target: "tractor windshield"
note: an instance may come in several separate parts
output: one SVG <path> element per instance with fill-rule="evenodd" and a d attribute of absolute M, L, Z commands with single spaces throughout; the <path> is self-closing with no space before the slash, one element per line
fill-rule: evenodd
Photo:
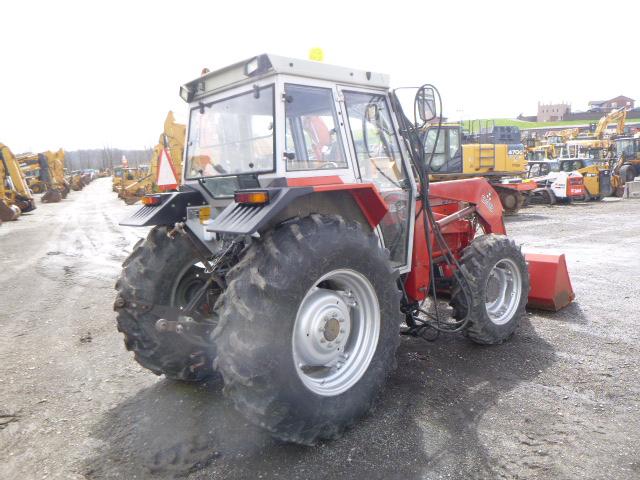
<path fill-rule="evenodd" d="M 270 171 L 274 170 L 274 86 L 253 89 L 238 95 L 209 103 L 203 103 L 191 110 L 187 150 L 187 164 L 186 175 L 188 179 Z"/>

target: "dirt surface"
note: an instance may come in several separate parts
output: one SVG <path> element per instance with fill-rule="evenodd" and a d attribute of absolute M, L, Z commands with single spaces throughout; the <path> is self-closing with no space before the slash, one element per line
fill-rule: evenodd
<path fill-rule="evenodd" d="M 479 347 L 458 336 L 445 336 L 432 343 L 404 337 L 398 355 L 398 368 L 372 413 L 341 439 L 311 448 L 279 444 L 237 415 L 222 395 L 219 382 L 196 386 L 168 381 L 141 369 L 125 350 L 113 317 L 114 284 L 122 262 L 144 230 L 117 226 L 118 220 L 138 207 L 123 205 L 110 190 L 110 179 L 100 179 L 58 204 L 40 204 L 36 211 L 0 228 L 0 479 L 64 478 L 77 479 L 186 477 L 190 479 L 306 478 L 453 478 L 640 478 L 640 330 L 637 323 L 640 292 L 640 201 L 613 201 L 565 206 L 527 208 L 507 222 L 510 234 L 528 250 L 565 252 L 578 299 L 560 314 L 529 313 L 512 341 L 498 347 Z"/>

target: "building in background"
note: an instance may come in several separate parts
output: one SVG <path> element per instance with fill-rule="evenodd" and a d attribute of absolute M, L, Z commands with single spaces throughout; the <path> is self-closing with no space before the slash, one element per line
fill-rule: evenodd
<path fill-rule="evenodd" d="M 627 107 L 629 109 L 634 109 L 634 99 L 621 95 L 608 100 L 600 100 L 592 101 L 588 102 L 589 108 L 588 112 L 608 113 L 612 110 L 623 107 Z"/>
<path fill-rule="evenodd" d="M 538 103 L 537 121 L 541 122 L 562 121 L 566 115 L 571 113 L 571 105 L 567 103 L 551 104 L 543 104 L 539 102 Z"/>

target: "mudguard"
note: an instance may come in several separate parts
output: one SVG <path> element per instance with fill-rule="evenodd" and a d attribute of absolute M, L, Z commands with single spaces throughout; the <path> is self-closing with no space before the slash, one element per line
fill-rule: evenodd
<path fill-rule="evenodd" d="M 342 192 L 349 192 L 360 209 L 364 217 L 371 227 L 375 228 L 387 212 L 388 208 L 374 185 L 370 183 L 342 183 L 339 179 L 334 183 L 334 177 L 318 177 L 288 180 L 289 187 L 265 188 L 259 189 L 268 191 L 270 195 L 270 203 L 259 205 L 240 204 L 233 202 L 228 206 L 206 227 L 206 231 L 222 234 L 251 235 L 268 226 L 271 221 L 288 206 L 298 198 L 315 193 Z M 246 189 L 250 191 L 255 189 Z"/>
<path fill-rule="evenodd" d="M 199 191 L 193 190 L 187 190 L 185 191 L 157 194 L 161 200 L 159 205 L 153 206 L 144 206 L 122 221 L 119 224 L 123 226 L 140 226 L 171 225 L 186 220 L 187 206 L 207 205 L 207 201 Z"/>
<path fill-rule="evenodd" d="M 270 199 L 268 204 L 253 205 L 241 204 L 234 202 L 227 206 L 212 222 L 207 225 L 206 231 L 224 234 L 250 235 L 258 231 L 285 208 L 295 199 L 313 192 L 313 187 L 283 187 L 281 188 L 261 188 L 260 191 L 268 191 Z"/>

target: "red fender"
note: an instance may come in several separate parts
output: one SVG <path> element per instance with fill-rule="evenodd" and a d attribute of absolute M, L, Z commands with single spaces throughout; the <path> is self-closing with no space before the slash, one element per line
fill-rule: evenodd
<path fill-rule="evenodd" d="M 311 186 L 315 192 L 342 191 L 347 190 L 353 197 L 372 229 L 378 225 L 389 209 L 374 183 L 343 183 L 339 176 L 322 176 L 320 177 L 311 177 L 291 178 L 287 179 L 287 185 L 293 187 Z"/>

